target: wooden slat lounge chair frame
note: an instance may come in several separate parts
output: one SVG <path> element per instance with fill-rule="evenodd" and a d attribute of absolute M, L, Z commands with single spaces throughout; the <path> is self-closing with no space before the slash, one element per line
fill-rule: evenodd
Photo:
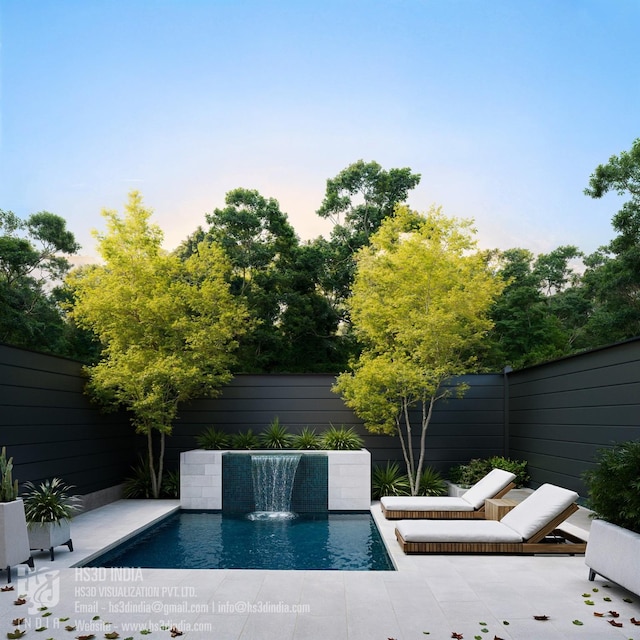
<path fill-rule="evenodd" d="M 384 505 L 381 503 L 382 514 L 389 520 L 406 519 L 484 519 L 486 514 L 485 509 L 485 504 L 476 510 L 458 511 L 444 511 L 432 510 L 428 511 L 412 510 L 393 510 L 385 509 Z M 491 499 L 498 499 L 503 497 L 512 489 L 517 485 L 512 482 L 494 495 L 488 497 Z"/>
<path fill-rule="evenodd" d="M 556 528 L 578 509 L 578 506 L 574 503 L 553 519 L 527 540 L 520 543 L 500 543 L 480 542 L 476 543 L 464 542 L 406 542 L 396 528 L 396 537 L 404 552 L 408 554 L 444 553 L 451 553 L 528 554 L 563 554 L 567 555 L 584 554 L 586 550 L 586 542 Z"/>

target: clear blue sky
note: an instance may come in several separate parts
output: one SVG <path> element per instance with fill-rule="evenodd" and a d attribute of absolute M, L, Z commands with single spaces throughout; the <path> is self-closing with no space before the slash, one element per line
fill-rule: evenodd
<path fill-rule="evenodd" d="M 620 203 L 614 195 L 597 202 L 582 194 L 593 169 L 640 138 L 640 1 L 629 0 L 0 0 L 0 207 L 23 216 L 45 209 L 65 217 L 87 255 L 96 255 L 89 229 L 102 227 L 101 208 L 121 210 L 130 189 L 139 189 L 165 234 L 167 248 L 173 248 L 204 221 L 204 214 L 224 204 L 225 192 L 237 187 L 253 188 L 278 201 L 303 240 L 329 231 L 327 223 L 316 216 L 328 179 L 357 159 L 376 160 L 385 168 L 408 166 L 423 177 L 408 203 L 422 212 L 435 202 L 449 215 L 474 218 L 482 247 L 526 247 L 538 254 L 569 243 L 589 252 L 613 238 L 610 220 Z"/>

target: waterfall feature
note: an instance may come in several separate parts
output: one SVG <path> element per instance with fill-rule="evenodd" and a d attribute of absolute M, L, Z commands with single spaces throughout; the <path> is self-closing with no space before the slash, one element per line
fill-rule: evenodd
<path fill-rule="evenodd" d="M 297 454 L 258 454 L 251 456 L 251 465 L 255 511 L 247 516 L 251 520 L 279 520 L 296 518 L 296 514 L 291 511 L 291 497 L 295 475 L 301 456 Z"/>

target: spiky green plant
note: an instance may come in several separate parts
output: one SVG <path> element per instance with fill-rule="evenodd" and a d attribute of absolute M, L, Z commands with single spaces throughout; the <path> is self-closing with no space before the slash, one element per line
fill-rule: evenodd
<path fill-rule="evenodd" d="M 18 495 L 18 480 L 12 480 L 13 458 L 6 459 L 6 447 L 3 446 L 0 455 L 0 502 L 11 502 L 17 499 Z"/>
<path fill-rule="evenodd" d="M 446 495 L 448 490 L 446 483 L 438 471 L 437 471 L 431 467 L 425 467 L 421 475 L 419 482 L 418 494 L 424 496 L 442 496 Z"/>
<path fill-rule="evenodd" d="M 353 428 L 346 428 L 344 425 L 338 428 L 332 425 L 321 435 L 321 448 L 332 450 L 357 450 L 363 447 L 363 439 L 357 434 Z"/>
<path fill-rule="evenodd" d="M 374 466 L 372 473 L 372 499 L 378 499 L 384 496 L 393 496 L 408 495 L 410 492 L 410 484 L 406 474 L 401 473 L 400 468 L 397 462 L 388 462 L 385 466 Z"/>
<path fill-rule="evenodd" d="M 24 487 L 26 491 L 23 496 L 26 520 L 30 524 L 58 523 L 71 520 L 80 507 L 80 497 L 69 494 L 74 487 L 66 484 L 59 478 L 46 479 L 38 485 L 31 482 L 25 483 Z"/>
<path fill-rule="evenodd" d="M 259 439 L 250 428 L 245 432 L 241 432 L 233 435 L 231 439 L 232 448 L 234 449 L 247 450 L 259 448 Z"/>
<path fill-rule="evenodd" d="M 267 428 L 260 434 L 259 441 L 261 446 L 272 449 L 285 449 L 291 446 L 292 437 L 285 426 L 280 424 L 279 418 L 275 417 Z"/>
<path fill-rule="evenodd" d="M 220 450 L 229 448 L 231 440 L 230 436 L 221 430 L 214 427 L 209 427 L 196 436 L 196 441 L 199 447 L 206 450 Z"/>
<path fill-rule="evenodd" d="M 312 428 L 308 427 L 304 427 L 301 432 L 293 436 L 291 445 L 293 449 L 308 450 L 315 450 L 320 448 L 320 438 Z"/>

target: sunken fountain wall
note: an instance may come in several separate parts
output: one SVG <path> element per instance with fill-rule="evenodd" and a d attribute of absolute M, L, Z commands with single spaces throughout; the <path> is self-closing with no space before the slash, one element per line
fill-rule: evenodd
<path fill-rule="evenodd" d="M 363 449 L 356 451 L 290 451 L 302 455 L 300 477 L 296 474 L 297 482 L 316 489 L 322 496 L 326 495 L 326 511 L 351 511 L 368 510 L 371 502 L 371 457 L 369 451 Z M 223 505 L 224 485 L 223 477 L 225 468 L 229 463 L 223 463 L 226 451 L 193 450 L 180 453 L 181 494 L 180 501 L 181 509 L 203 510 L 235 510 L 228 504 Z M 294 494 L 292 505 L 293 510 L 312 504 L 314 512 L 319 510 L 318 495 L 313 499 Z M 326 460 L 326 487 L 322 485 L 320 477 L 321 456 Z M 253 451 L 243 452 L 248 457 L 259 453 L 273 454 L 275 450 Z M 240 458 L 240 452 L 234 451 L 229 455 Z M 248 506 L 249 502 L 246 498 L 241 498 Z"/>

